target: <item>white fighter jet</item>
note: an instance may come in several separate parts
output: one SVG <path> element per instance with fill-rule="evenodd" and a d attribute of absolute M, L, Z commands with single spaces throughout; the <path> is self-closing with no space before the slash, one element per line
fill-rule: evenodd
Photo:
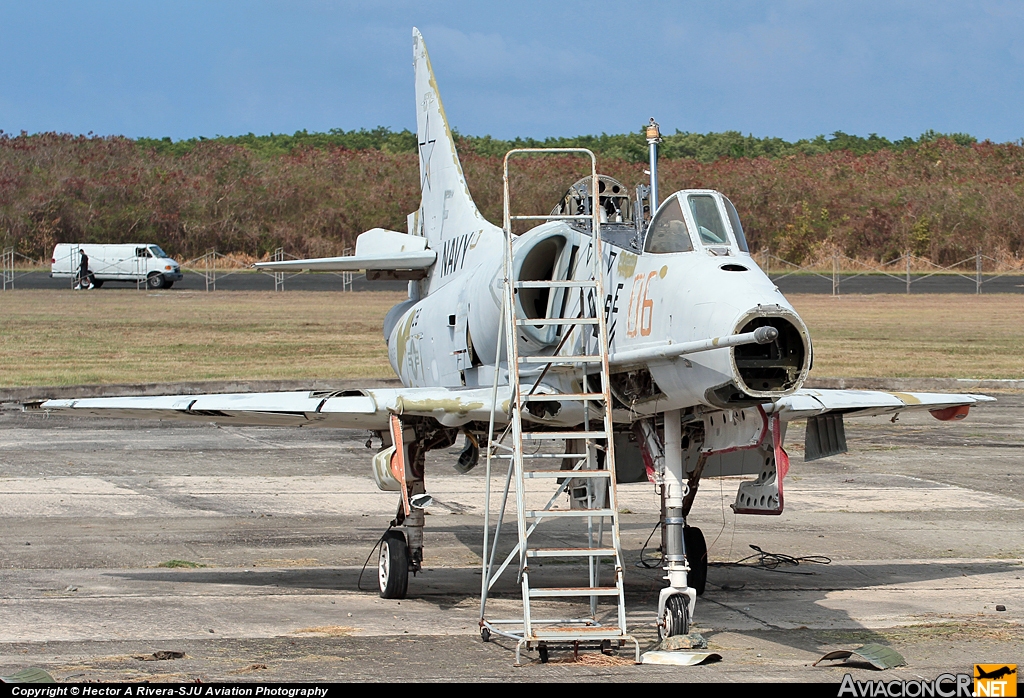
<path fill-rule="evenodd" d="M 572 281 L 588 274 L 582 261 L 593 253 L 590 223 L 566 216 L 599 207 L 609 385 L 589 385 L 595 394 L 608 390 L 613 402 L 616 463 L 619 481 L 652 481 L 662 494 L 663 556 L 668 583 L 659 598 L 659 624 L 665 634 L 684 632 L 708 574 L 706 547 L 700 530 L 685 523 L 702 477 L 753 475 L 741 484 L 732 508 L 739 514 L 782 514 L 783 482 L 790 463 L 783 446 L 788 422 L 808 420 L 805 456 L 809 460 L 846 451 L 843 418 L 927 410 L 939 420 L 963 419 L 972 405 L 991 398 L 974 395 L 804 389 L 813 358 L 811 337 L 799 314 L 751 257 L 736 208 L 724 194 L 714 190 L 683 190 L 658 200 L 656 158 L 652 157 L 652 182 L 635 195 L 611 177 L 600 176 L 596 203 L 591 177 L 571 184 L 548 220 L 512 239 L 511 281 Z M 406 233 L 375 228 L 358 236 L 354 256 L 258 264 L 265 270 L 365 271 L 368 280 L 409 280 L 409 298 L 388 311 L 383 330 L 390 363 L 405 387 L 394 389 L 49 400 L 40 408 L 69 414 L 208 421 L 223 424 L 352 428 L 376 431 L 384 445 L 368 467 L 382 489 L 401 490 L 397 526 L 386 533 L 380 555 L 380 593 L 398 599 L 407 594 L 409 572 L 419 571 L 423 560 L 424 453 L 453 445 L 462 432 L 468 445 L 456 467 L 463 471 L 475 466 L 492 419 L 500 426 L 511 420 L 507 351 L 501 349 L 506 234 L 477 211 L 461 166 L 422 37 L 414 28 L 413 43 L 421 189 L 421 207 L 409 216 Z M 517 328 L 519 357 L 545 356 L 564 346 L 556 324 L 541 321 L 575 317 L 584 310 L 567 286 L 517 289 L 517 316 L 539 321 Z M 527 390 L 546 394 L 521 415 L 534 429 L 578 427 L 583 417 L 577 403 L 558 402 L 557 395 L 587 392 L 580 368 L 536 372 Z"/>

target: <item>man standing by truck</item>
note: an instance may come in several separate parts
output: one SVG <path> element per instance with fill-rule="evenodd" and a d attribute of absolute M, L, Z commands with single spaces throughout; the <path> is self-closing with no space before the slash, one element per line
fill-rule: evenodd
<path fill-rule="evenodd" d="M 78 277 L 74 289 L 79 291 L 83 288 L 94 289 L 93 279 L 93 275 L 88 266 L 89 259 L 86 253 L 82 250 Z"/>

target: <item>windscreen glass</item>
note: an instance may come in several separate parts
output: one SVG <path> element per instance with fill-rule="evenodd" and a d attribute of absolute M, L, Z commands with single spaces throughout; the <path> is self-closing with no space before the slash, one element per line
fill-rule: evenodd
<path fill-rule="evenodd" d="M 644 251 L 654 253 L 672 253 L 693 251 L 693 247 L 691 239 L 684 220 L 683 213 L 678 197 L 673 197 L 660 210 L 648 229 Z"/>
<path fill-rule="evenodd" d="M 749 253 L 749 248 L 740 221 L 737 210 L 728 198 L 723 197 L 728 217 L 739 249 L 744 252 Z"/>
<path fill-rule="evenodd" d="M 169 256 L 158 246 L 153 245 L 148 249 L 152 252 L 154 256 L 162 258 L 168 258 Z"/>
<path fill-rule="evenodd" d="M 714 197 L 710 195 L 692 195 L 687 198 L 702 243 L 710 246 L 730 244 L 726 229 Z"/>

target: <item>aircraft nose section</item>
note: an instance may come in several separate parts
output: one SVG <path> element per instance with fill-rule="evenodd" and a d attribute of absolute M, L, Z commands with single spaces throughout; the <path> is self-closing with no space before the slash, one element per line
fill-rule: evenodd
<path fill-rule="evenodd" d="M 790 308 L 779 305 L 759 305 L 742 315 L 732 331 L 736 334 L 753 332 L 762 335 L 759 342 L 735 347 L 731 350 L 733 371 L 738 387 L 750 396 L 762 398 L 771 398 L 783 396 L 797 390 L 805 380 L 811 364 L 811 345 L 808 330 L 800 317 Z"/>

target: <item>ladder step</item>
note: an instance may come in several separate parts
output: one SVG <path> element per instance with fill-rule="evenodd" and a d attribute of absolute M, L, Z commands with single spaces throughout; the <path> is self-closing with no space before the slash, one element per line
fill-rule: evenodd
<path fill-rule="evenodd" d="M 522 397 L 523 402 L 533 402 L 556 401 L 577 400 L 581 401 L 592 400 L 603 400 L 605 396 L 601 393 L 539 393 L 528 395 Z"/>
<path fill-rule="evenodd" d="M 533 470 L 533 471 L 523 471 L 523 477 L 529 479 L 556 478 L 607 478 L 612 475 L 612 471 L 608 470 Z"/>
<path fill-rule="evenodd" d="M 528 595 L 532 598 L 555 597 L 605 596 L 619 596 L 619 591 L 617 587 L 564 587 L 562 588 L 531 588 Z"/>
<path fill-rule="evenodd" d="M 535 628 L 529 640 L 533 642 L 539 641 L 570 642 L 576 639 L 587 640 L 607 640 L 623 639 L 628 637 L 624 630 L 615 626 L 607 627 L 592 626 L 586 627 L 557 627 Z"/>
<path fill-rule="evenodd" d="M 542 440 L 567 439 L 571 440 L 594 439 L 609 439 L 609 434 L 604 431 L 574 431 L 570 432 L 552 431 L 546 432 L 523 432 L 521 436 L 523 440 L 533 441 Z"/>
<path fill-rule="evenodd" d="M 561 363 L 566 364 L 589 363 L 594 363 L 601 362 L 604 358 L 600 355 L 579 355 L 577 356 L 528 356 L 519 358 L 520 363 L 531 364 L 556 364 Z"/>
<path fill-rule="evenodd" d="M 542 281 L 520 281 L 515 283 L 515 288 L 587 288 L 596 287 L 596 281 L 589 279 L 587 280 L 564 280 Z"/>
<path fill-rule="evenodd" d="M 561 214 L 563 215 L 514 215 L 509 217 L 510 220 L 593 220 L 593 214 L 585 214 L 567 215 Z"/>
<path fill-rule="evenodd" d="M 598 325 L 599 319 L 597 318 L 583 317 L 585 318 L 552 318 L 516 319 L 516 326 L 522 326 L 562 325 Z"/>
<path fill-rule="evenodd" d="M 586 458 L 586 454 L 574 453 L 544 453 L 528 454 L 524 453 L 521 457 L 525 460 L 532 459 L 566 459 L 581 460 Z M 491 458 L 510 459 L 514 456 L 501 454 Z"/>
<path fill-rule="evenodd" d="M 527 549 L 527 557 L 536 558 L 586 557 L 616 557 L 616 550 L 613 548 L 545 548 L 541 549 Z"/>
<path fill-rule="evenodd" d="M 582 460 L 586 458 L 588 454 L 582 453 L 545 453 L 527 454 L 523 453 L 523 459 L 563 459 Z"/>
<path fill-rule="evenodd" d="M 559 517 L 563 518 L 610 517 L 615 516 L 616 512 L 612 509 L 568 509 L 564 510 L 546 510 L 526 511 L 524 515 L 528 518 L 538 518 Z"/>

